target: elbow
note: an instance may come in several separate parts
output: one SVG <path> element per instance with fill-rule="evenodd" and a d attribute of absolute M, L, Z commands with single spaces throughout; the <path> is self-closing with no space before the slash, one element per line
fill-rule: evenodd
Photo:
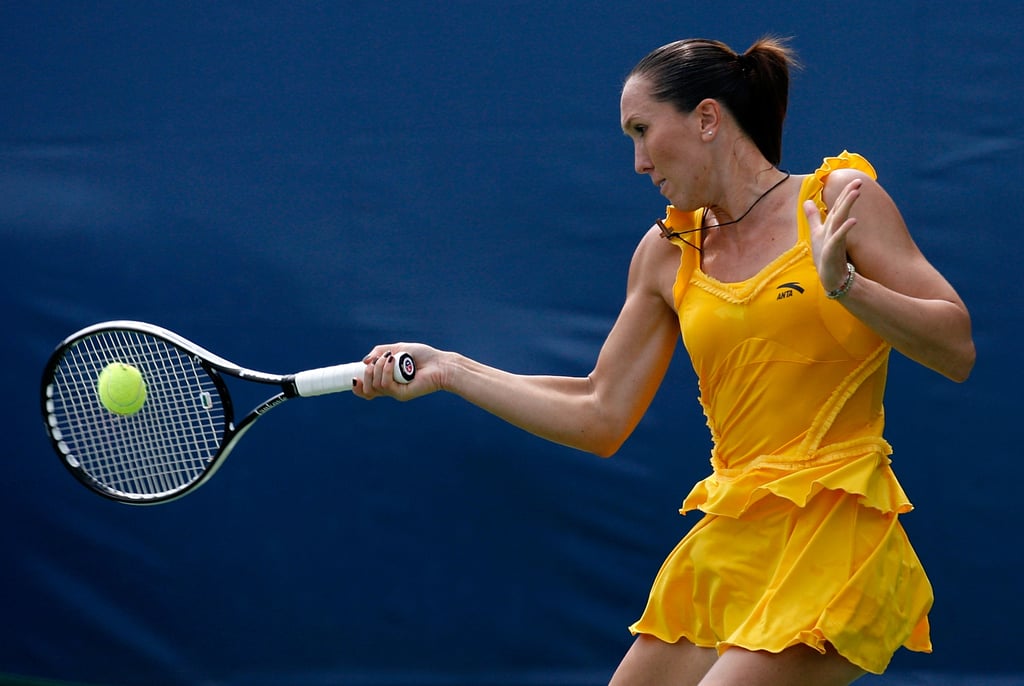
<path fill-rule="evenodd" d="M 579 420 L 577 447 L 587 452 L 603 458 L 609 458 L 616 454 L 632 433 L 642 416 L 642 411 L 635 408 L 623 408 L 621 404 L 600 399 L 597 394 L 592 394 L 586 404 L 580 407 L 577 416 Z"/>
<path fill-rule="evenodd" d="M 556 441 L 570 447 L 603 458 L 612 457 L 621 447 L 631 432 L 616 427 L 602 421 L 594 421 L 579 425 L 572 434 L 566 435 Z"/>
<path fill-rule="evenodd" d="M 961 369 L 944 373 L 944 376 L 956 383 L 963 383 L 967 381 L 970 375 L 970 368 Z"/>
<path fill-rule="evenodd" d="M 969 378 L 976 361 L 976 350 L 972 339 L 968 337 L 965 343 L 948 353 L 940 363 L 932 368 L 956 383 L 963 383 Z"/>
<path fill-rule="evenodd" d="M 977 353 L 971 329 L 970 319 L 965 310 L 964 325 L 959 336 L 951 340 L 958 340 L 950 369 L 946 376 L 955 382 L 962 383 L 968 379 L 975 365 Z"/>
<path fill-rule="evenodd" d="M 618 442 L 609 442 L 598 445 L 588 451 L 597 456 L 606 459 L 615 455 L 618 451 L 624 441 L 620 441 Z"/>
<path fill-rule="evenodd" d="M 956 363 L 947 371 L 946 376 L 955 382 L 962 383 L 968 379 L 972 371 L 976 361 L 976 350 L 972 342 L 964 352 L 958 357 Z"/>
<path fill-rule="evenodd" d="M 569 447 L 603 458 L 610 458 L 617 452 L 624 442 L 624 438 L 618 439 L 611 435 L 604 432 L 584 433 L 568 440 L 558 441 Z"/>
<path fill-rule="evenodd" d="M 602 458 L 609 458 L 615 455 L 625 442 L 631 433 L 629 430 L 618 429 L 608 426 L 603 426 L 601 430 L 597 431 L 590 436 L 583 450 Z"/>

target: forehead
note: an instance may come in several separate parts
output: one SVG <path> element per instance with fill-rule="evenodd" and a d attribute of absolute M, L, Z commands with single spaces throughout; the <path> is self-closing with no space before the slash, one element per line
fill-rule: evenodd
<path fill-rule="evenodd" d="M 623 87 L 620 99 L 621 126 L 625 129 L 635 120 L 650 118 L 665 110 L 675 111 L 670 104 L 655 100 L 651 96 L 649 82 L 642 77 L 632 76 L 626 82 Z"/>
<path fill-rule="evenodd" d="M 622 90 L 620 100 L 620 105 L 624 113 L 627 107 L 632 108 L 640 106 L 645 102 L 651 100 L 649 83 L 643 77 L 632 76 L 625 83 Z"/>

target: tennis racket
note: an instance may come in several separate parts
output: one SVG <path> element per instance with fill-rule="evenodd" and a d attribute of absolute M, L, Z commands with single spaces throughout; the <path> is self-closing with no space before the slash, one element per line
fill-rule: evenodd
<path fill-rule="evenodd" d="M 81 483 L 101 495 L 128 504 L 152 504 L 168 502 L 189 493 L 207 481 L 258 418 L 289 399 L 352 390 L 354 379 L 363 377 L 365 364 L 361 361 L 283 375 L 271 374 L 243 368 L 168 330 L 146 323 L 131 321 L 109 321 L 89 326 L 62 340 L 49 359 L 42 377 L 42 412 L 50 440 L 61 461 Z M 100 398 L 97 388 L 100 372 L 113 363 L 129 364 L 138 370 L 145 385 L 145 399 L 139 410 L 129 415 L 109 411 Z M 277 392 L 236 422 L 225 376 L 278 388 Z M 403 384 L 412 380 L 416 370 L 412 357 L 404 353 L 397 355 L 393 378 Z"/>

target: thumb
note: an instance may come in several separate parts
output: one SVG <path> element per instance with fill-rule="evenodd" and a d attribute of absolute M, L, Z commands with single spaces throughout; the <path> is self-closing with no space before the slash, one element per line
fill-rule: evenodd
<path fill-rule="evenodd" d="M 821 213 L 817 205 L 814 201 L 809 199 L 803 203 L 803 208 L 808 220 L 811 224 L 813 226 L 822 222 L 822 218 Z"/>

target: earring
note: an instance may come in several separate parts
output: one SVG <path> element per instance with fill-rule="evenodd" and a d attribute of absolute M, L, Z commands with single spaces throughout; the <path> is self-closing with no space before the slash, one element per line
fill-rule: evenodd
<path fill-rule="evenodd" d="M 713 135 L 714 132 L 713 131 L 709 129 L 710 130 L 704 131 L 705 135 L 709 136 Z"/>

